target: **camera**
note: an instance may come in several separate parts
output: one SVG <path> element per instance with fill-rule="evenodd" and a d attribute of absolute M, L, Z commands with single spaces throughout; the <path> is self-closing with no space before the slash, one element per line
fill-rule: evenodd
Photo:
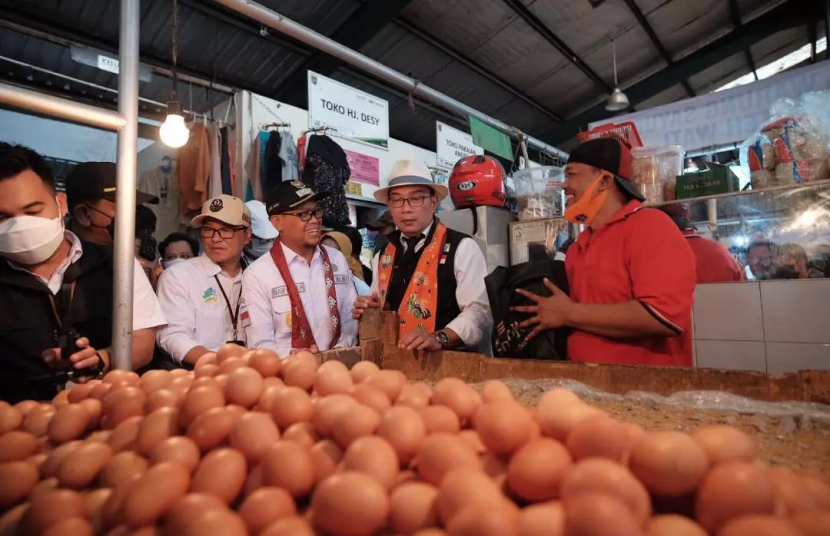
<path fill-rule="evenodd" d="M 69 375 L 69 379 L 82 377 L 95 376 L 99 375 L 101 372 L 100 364 L 94 366 L 76 370 L 72 368 L 69 358 L 80 350 L 75 343 L 81 336 L 75 328 L 71 328 L 65 332 L 61 333 L 56 330 L 55 337 L 56 346 L 60 348 L 61 352 L 61 361 L 67 364 L 70 370 Z"/>

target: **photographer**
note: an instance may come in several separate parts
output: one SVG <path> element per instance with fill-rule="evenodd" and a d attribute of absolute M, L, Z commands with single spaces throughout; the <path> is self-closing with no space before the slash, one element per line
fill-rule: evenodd
<path fill-rule="evenodd" d="M 79 381 L 110 368 L 113 302 L 112 287 L 113 278 L 112 249 L 81 241 L 74 233 L 65 230 L 63 221 L 67 210 L 67 196 L 56 192 L 51 170 L 41 156 L 28 148 L 0 143 L 0 399 L 11 402 L 27 399 L 49 399 L 56 394 L 58 386 L 67 380 L 69 371 Z M 154 328 L 165 323 L 160 307 L 145 276 L 136 261 L 134 292 L 133 367 L 137 369 L 147 364 L 153 356 Z"/>

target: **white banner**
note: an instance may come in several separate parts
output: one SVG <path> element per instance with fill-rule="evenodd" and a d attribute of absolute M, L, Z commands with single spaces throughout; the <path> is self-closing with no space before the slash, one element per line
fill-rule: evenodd
<path fill-rule="evenodd" d="M 384 100 L 331 79 L 309 71 L 308 76 L 309 128 L 329 127 L 335 130 L 331 134 L 363 142 L 371 145 L 388 149 L 389 139 L 389 125 L 388 102 Z"/>
<path fill-rule="evenodd" d="M 804 93 L 830 89 L 830 62 L 821 62 L 779 74 L 773 77 L 741 86 L 613 118 L 591 124 L 590 128 L 609 123 L 634 122 L 644 145 L 656 147 L 679 144 L 687 151 L 743 142 L 770 120 L 770 108 L 775 101 L 784 98 L 799 100 Z"/>
<path fill-rule="evenodd" d="M 436 122 L 437 150 L 437 166 L 448 169 L 452 169 L 457 161 L 469 155 L 480 155 L 484 154 L 484 150 L 473 142 L 472 135 L 440 122 Z"/>

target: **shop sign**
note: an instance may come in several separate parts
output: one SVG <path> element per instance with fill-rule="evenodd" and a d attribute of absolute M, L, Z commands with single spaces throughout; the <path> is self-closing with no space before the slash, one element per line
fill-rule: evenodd
<path fill-rule="evenodd" d="M 743 142 L 771 120 L 770 108 L 777 100 L 785 98 L 799 100 L 804 93 L 830 89 L 830 62 L 820 62 L 813 65 L 787 71 L 763 80 L 638 112 L 616 116 L 610 119 L 590 124 L 591 129 L 609 123 L 634 122 L 644 145 L 658 147 L 679 144 L 687 151 Z"/>
<path fill-rule="evenodd" d="M 358 183 L 354 182 L 350 180 L 346 184 L 345 193 L 362 197 L 362 185 Z"/>
<path fill-rule="evenodd" d="M 437 166 L 447 169 L 452 169 L 457 162 L 461 159 L 471 155 L 483 155 L 485 150 L 474 143 L 472 135 L 452 127 L 440 122 L 436 122 L 437 154 Z"/>
<path fill-rule="evenodd" d="M 389 123 L 388 102 L 377 97 L 308 70 L 309 129 L 328 127 L 332 129 L 328 134 L 346 138 L 387 149 L 389 142 Z"/>
<path fill-rule="evenodd" d="M 379 170 L 380 162 L 378 158 L 352 151 L 345 150 L 349 166 L 351 171 L 350 180 L 359 183 L 375 186 L 379 186 L 380 171 Z"/>

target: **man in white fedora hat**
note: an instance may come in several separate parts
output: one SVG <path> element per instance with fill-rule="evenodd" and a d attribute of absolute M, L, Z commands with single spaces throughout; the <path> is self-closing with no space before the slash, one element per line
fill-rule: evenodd
<path fill-rule="evenodd" d="M 486 262 L 477 244 L 467 235 L 447 228 L 435 218 L 438 203 L 448 195 L 448 188 L 435 183 L 427 166 L 422 162 L 414 160 L 400 160 L 393 166 L 387 187 L 379 189 L 374 194 L 377 200 L 386 204 L 397 229 L 389 235 L 389 243 L 373 260 L 374 277 L 371 296 L 361 297 L 355 301 L 353 316 L 359 319 L 367 308 L 378 307 L 397 311 L 400 323 L 398 347 L 413 350 L 467 349 L 480 351 L 490 346 L 487 337 L 493 322 L 485 287 Z"/>

